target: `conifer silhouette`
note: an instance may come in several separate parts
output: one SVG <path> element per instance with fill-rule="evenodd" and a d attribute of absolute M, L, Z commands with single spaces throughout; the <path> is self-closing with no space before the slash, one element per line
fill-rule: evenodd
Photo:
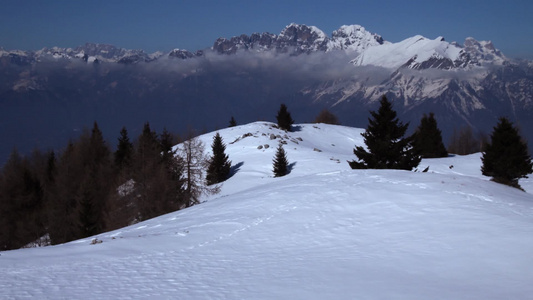
<path fill-rule="evenodd" d="M 494 181 L 515 187 L 520 188 L 518 181 L 521 178 L 527 178 L 527 174 L 533 173 L 533 166 L 531 158 L 529 154 L 527 145 L 520 136 L 517 130 L 507 118 L 500 118 L 498 123 L 494 128 L 491 138 L 491 142 L 486 146 L 481 159 L 483 163 L 481 169 L 483 175 L 491 176 Z"/>
<path fill-rule="evenodd" d="M 231 168 L 231 162 L 225 152 L 226 147 L 218 131 L 213 138 L 212 149 L 213 155 L 210 159 L 206 177 L 207 184 L 210 185 L 222 182 L 226 180 L 229 176 Z"/>
<path fill-rule="evenodd" d="M 279 144 L 276 151 L 275 157 L 273 161 L 273 169 L 274 177 L 280 177 L 284 176 L 288 174 L 288 167 L 289 163 L 286 156 L 286 153 L 281 143 L 279 143 Z"/>
<path fill-rule="evenodd" d="M 280 108 L 276 117 L 277 119 L 277 123 L 280 129 L 287 131 L 291 131 L 291 127 L 294 122 L 292 118 L 290 113 L 288 112 L 287 107 L 285 104 L 281 104 Z"/>
<path fill-rule="evenodd" d="M 428 117 L 425 113 L 422 118 L 419 126 L 413 136 L 413 145 L 417 153 L 423 157 L 421 158 L 432 158 L 447 157 L 448 153 L 442 141 L 442 136 L 433 113 L 430 113 Z"/>
<path fill-rule="evenodd" d="M 352 169 L 398 169 L 411 170 L 419 164 L 421 157 L 416 154 L 411 144 L 411 139 L 403 137 L 407 129 L 408 125 L 400 122 L 396 117 L 396 113 L 392 108 L 392 104 L 384 95 L 380 101 L 380 106 L 377 112 L 371 111 L 373 119 L 369 119 L 369 124 L 367 130 L 362 135 L 368 151 L 359 145 L 354 149 L 354 153 L 360 161 L 350 161 L 349 164 Z"/>

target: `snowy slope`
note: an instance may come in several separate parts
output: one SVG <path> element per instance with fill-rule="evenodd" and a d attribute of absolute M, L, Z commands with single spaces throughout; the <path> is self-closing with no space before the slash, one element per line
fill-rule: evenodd
<path fill-rule="evenodd" d="M 354 60 L 353 64 L 358 66 L 369 65 L 377 66 L 394 69 L 397 69 L 411 60 L 417 63 L 425 62 L 431 58 L 440 59 L 445 58 L 454 61 L 459 59 L 462 49 L 445 41 L 442 37 L 432 40 L 418 35 L 396 43 L 390 43 L 372 47 L 367 49 Z"/>
<path fill-rule="evenodd" d="M 533 183 L 522 181 L 527 193 L 491 182 L 479 173 L 480 155 L 424 160 L 420 167 L 431 166 L 428 173 L 379 170 L 350 170 L 345 160 L 354 159 L 353 146 L 362 144 L 361 130 L 348 127 L 310 124 L 298 125 L 292 134 L 273 128 L 271 123 L 258 122 L 220 131 L 233 164 L 239 166 L 235 175 L 223 184 L 221 193 L 206 199 L 205 203 L 125 228 L 96 236 L 102 243 L 90 245 L 91 238 L 52 247 L 0 252 L 0 298 L 81 298 L 104 299 L 156 298 L 173 299 L 529 299 L 533 291 L 533 238 Z M 290 175 L 280 178 L 271 178 L 271 162 L 278 142 L 282 137 L 287 143 L 285 147 L 289 161 L 294 164 Z M 200 137 L 209 149 L 214 132 Z M 281 136 L 271 141 L 271 134 Z"/>

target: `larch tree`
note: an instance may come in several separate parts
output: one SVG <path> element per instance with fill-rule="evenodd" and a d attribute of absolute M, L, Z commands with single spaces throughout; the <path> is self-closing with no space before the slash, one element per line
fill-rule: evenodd
<path fill-rule="evenodd" d="M 180 145 L 178 149 L 178 154 L 183 164 L 184 195 L 183 200 L 183 207 L 189 207 L 200 203 L 200 196 L 204 194 L 214 194 L 219 192 L 219 186 L 213 186 L 210 187 L 205 185 L 204 174 L 204 170 L 207 165 L 207 159 L 204 150 L 205 147 L 202 141 L 191 132 L 188 134 L 189 138 Z"/>
<path fill-rule="evenodd" d="M 314 123 L 320 123 L 336 125 L 340 125 L 340 123 L 336 115 L 335 115 L 328 110 L 327 109 L 323 109 L 317 116 L 314 121 Z"/>
<path fill-rule="evenodd" d="M 2 229 L 0 232 L 0 251 L 20 248 L 27 244 L 36 240 L 46 233 L 42 214 L 44 201 L 43 192 L 41 181 L 36 171 L 35 163 L 29 159 L 21 157 L 15 149 L 11 154 L 9 159 L 2 169 L 2 174 L 0 177 L 0 225 Z"/>

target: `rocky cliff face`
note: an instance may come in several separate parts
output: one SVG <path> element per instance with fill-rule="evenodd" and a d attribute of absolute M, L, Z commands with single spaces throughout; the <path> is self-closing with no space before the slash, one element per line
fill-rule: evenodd
<path fill-rule="evenodd" d="M 267 33 L 255 33 L 250 36 L 244 35 L 228 39 L 224 38 L 219 38 L 214 44 L 212 48 L 216 53 L 223 54 L 233 54 L 239 51 L 254 51 L 259 52 L 270 51 L 274 51 L 278 53 L 289 53 L 294 55 L 305 54 L 309 54 L 313 52 L 323 52 L 339 50 L 352 51 L 359 52 L 371 46 L 383 44 L 385 40 L 380 36 L 366 31 L 364 27 L 358 25 L 344 26 L 333 32 L 332 37 L 328 37 L 323 31 L 314 26 L 290 24 L 278 35 Z"/>

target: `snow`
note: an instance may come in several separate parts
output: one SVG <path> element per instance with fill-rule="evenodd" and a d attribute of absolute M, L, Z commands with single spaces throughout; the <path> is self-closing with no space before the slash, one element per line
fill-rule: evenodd
<path fill-rule="evenodd" d="M 321 30 L 318 27 L 314 26 L 309 26 L 311 30 L 311 32 L 314 32 L 320 38 L 317 38 L 317 41 L 323 41 L 328 38 L 326 34 Z"/>
<path fill-rule="evenodd" d="M 328 42 L 328 51 L 339 50 L 344 50 L 348 52 L 355 52 L 359 53 L 370 47 L 381 45 L 376 39 L 381 37 L 375 34 L 368 32 L 363 26 L 357 25 L 342 25 L 339 29 L 334 31 L 332 35 L 332 39 Z M 384 44 L 390 44 L 386 41 L 383 41 Z"/>
<path fill-rule="evenodd" d="M 388 68 L 392 69 L 396 69 L 403 65 L 413 58 L 415 62 L 421 63 L 432 57 L 439 58 L 447 58 L 453 61 L 457 60 L 461 53 L 461 48 L 444 41 L 442 37 L 431 40 L 419 35 L 414 36 L 397 43 L 392 43 L 380 45 L 368 48 L 352 62 L 356 65 L 370 65 Z"/>
<path fill-rule="evenodd" d="M 529 180 L 520 181 L 526 192 L 492 182 L 480 173 L 480 154 L 423 160 L 418 169 L 429 167 L 428 173 L 393 170 L 351 170 L 346 162 L 355 158 L 352 151 L 355 145 L 363 145 L 362 129 L 320 124 L 299 124 L 291 134 L 275 128 L 272 123 L 258 122 L 218 131 L 227 145 L 226 152 L 238 170 L 222 187 L 220 194 L 206 197 L 204 203 L 115 231 L 57 246 L 0 252 L 0 298 L 79 298 L 112 299 L 148 298 L 181 299 L 529 299 L 533 291 L 533 238 L 533 183 Z M 292 167 L 291 174 L 273 179 L 271 169 L 276 147 L 281 138 L 287 143 L 284 147 Z M 209 151 L 214 132 L 200 137 Z M 90 244 L 95 237 L 102 243 Z"/>
<path fill-rule="evenodd" d="M 485 63 L 497 65 L 502 65 L 507 59 L 500 51 L 495 48 L 491 41 L 478 41 L 471 37 L 465 38 L 464 46 L 465 50 L 475 57 L 480 63 Z"/>

